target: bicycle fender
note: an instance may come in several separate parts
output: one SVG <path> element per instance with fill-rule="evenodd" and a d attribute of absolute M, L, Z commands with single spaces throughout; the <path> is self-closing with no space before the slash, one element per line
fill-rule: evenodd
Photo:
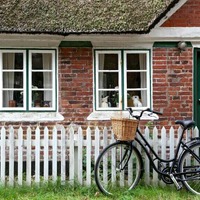
<path fill-rule="evenodd" d="M 192 146 L 193 144 L 200 143 L 200 137 L 196 137 L 194 138 L 193 138 L 189 141 L 185 143 L 188 147 Z"/>
<path fill-rule="evenodd" d="M 191 141 L 189 141 L 185 143 L 189 148 L 194 145 L 196 144 L 200 144 L 200 137 L 194 137 L 196 138 L 192 138 Z M 188 149 L 184 149 L 181 153 L 178 159 L 178 167 L 179 165 L 183 155 L 187 150 Z"/>

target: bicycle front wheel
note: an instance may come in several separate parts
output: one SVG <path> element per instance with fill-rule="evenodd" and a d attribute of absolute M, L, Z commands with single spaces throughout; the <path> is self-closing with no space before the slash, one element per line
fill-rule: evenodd
<path fill-rule="evenodd" d="M 200 143 L 199 143 L 192 145 L 190 148 L 191 152 L 187 150 L 185 151 L 181 157 L 180 162 L 179 169 L 181 173 L 186 173 L 182 175 L 182 177 L 183 183 L 188 190 L 195 194 L 196 194 L 200 195 L 200 164 L 199 160 L 200 156 Z"/>
<path fill-rule="evenodd" d="M 98 187 L 101 192 L 107 195 L 111 195 L 119 191 L 120 193 L 134 188 L 138 183 L 140 179 L 142 172 L 143 167 L 141 155 L 135 147 L 129 142 L 119 141 L 112 144 L 107 147 L 103 151 L 99 156 L 96 162 L 95 169 L 95 180 Z"/>

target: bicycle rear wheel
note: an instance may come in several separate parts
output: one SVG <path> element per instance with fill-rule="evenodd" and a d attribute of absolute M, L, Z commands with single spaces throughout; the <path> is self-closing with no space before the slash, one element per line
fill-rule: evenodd
<path fill-rule="evenodd" d="M 181 157 L 180 162 L 179 168 L 180 172 L 183 172 L 187 174 L 183 174 L 182 177 L 183 183 L 188 190 L 195 194 L 196 194 L 200 195 L 200 162 L 196 159 L 194 155 L 187 150 L 186 150 Z M 200 157 L 200 143 L 199 143 L 192 145 L 190 148 L 191 151 L 195 153 L 196 156 Z"/>
<path fill-rule="evenodd" d="M 95 169 L 95 180 L 98 187 L 101 192 L 107 195 L 111 195 L 119 191 L 120 193 L 134 188 L 138 183 L 140 179 L 142 173 L 143 165 L 141 156 L 137 149 L 129 142 L 121 141 L 112 144 L 107 147 L 103 151 L 99 156 L 96 162 Z"/>

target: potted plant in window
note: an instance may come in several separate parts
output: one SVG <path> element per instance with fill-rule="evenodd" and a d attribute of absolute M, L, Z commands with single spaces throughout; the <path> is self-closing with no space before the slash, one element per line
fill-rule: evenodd
<path fill-rule="evenodd" d="M 119 96 L 118 92 L 115 92 L 112 96 L 112 102 L 114 105 L 114 107 L 118 107 L 119 103 Z M 130 94 L 128 92 L 127 95 L 127 103 L 128 107 L 133 107 L 133 102 Z"/>
<path fill-rule="evenodd" d="M 115 92 L 112 96 L 112 101 L 114 105 L 112 106 L 117 107 L 118 107 L 119 101 L 119 96 L 118 92 Z"/>

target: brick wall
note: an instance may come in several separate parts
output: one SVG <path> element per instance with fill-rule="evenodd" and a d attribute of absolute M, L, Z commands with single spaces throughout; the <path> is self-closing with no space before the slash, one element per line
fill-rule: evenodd
<path fill-rule="evenodd" d="M 190 47 L 181 52 L 177 48 L 161 47 L 154 47 L 152 54 L 153 63 L 152 70 L 153 80 L 152 84 L 153 98 L 153 109 L 163 112 L 163 115 L 160 122 L 156 122 L 157 125 L 169 126 L 174 125 L 174 120 L 179 119 L 192 118 L 193 114 L 192 112 L 193 104 L 193 76 L 192 78 L 193 72 L 193 56 L 192 48 Z M 110 121 L 88 121 L 87 117 L 93 110 L 93 48 L 59 48 L 58 83 L 59 95 L 58 99 L 59 111 L 64 117 L 64 121 L 58 122 L 66 126 L 72 123 L 83 126 L 84 129 L 89 125 L 92 127 L 97 125 L 101 127 L 110 126 Z M 19 127 L 19 125 L 36 127 L 39 123 L 12 123 L 15 127 Z M 57 123 L 51 122 L 52 123 L 45 122 L 47 123 L 40 123 L 41 126 L 48 126 L 52 127 Z M 10 126 L 10 122 L 2 125 Z M 143 125 L 147 123 L 144 121 Z"/>
<path fill-rule="evenodd" d="M 162 26 L 163 27 L 199 27 L 200 25 L 200 1 L 198 0 L 188 0 L 183 6 L 168 19 Z"/>
<path fill-rule="evenodd" d="M 192 48 L 188 48 L 184 51 L 180 52 L 177 48 L 162 48 L 154 47 L 153 50 L 153 105 L 154 109 L 159 110 L 165 114 L 161 118 L 161 125 L 174 125 L 174 120 L 181 119 L 192 118 L 193 98 L 193 86 L 192 88 L 193 78 L 192 64 L 193 57 L 192 52 Z"/>
<path fill-rule="evenodd" d="M 58 68 L 59 76 L 59 111 L 65 118 L 64 122 L 64 126 L 72 122 L 80 125 L 84 124 L 88 115 L 92 112 L 93 104 L 93 68 L 92 63 L 93 59 L 92 54 L 92 48 L 59 48 L 59 64 Z"/>
<path fill-rule="evenodd" d="M 164 113 L 159 124 L 164 125 L 174 125 L 174 120 L 179 119 L 192 118 L 192 101 L 193 97 L 192 86 L 192 62 L 193 58 L 192 53 L 192 48 L 188 48 L 184 51 L 180 52 L 177 48 L 162 47 L 153 47 L 153 105 L 154 109 L 158 110 Z M 99 122 L 90 122 L 86 120 L 87 116 L 93 111 L 93 67 L 92 63 L 93 59 L 92 52 L 92 48 L 60 48 L 59 53 L 59 112 L 65 117 L 64 124 L 65 126 L 72 122 L 76 124 L 85 126 L 90 125 L 99 125 Z M 106 125 L 110 123 L 105 121 L 100 124 Z"/>

